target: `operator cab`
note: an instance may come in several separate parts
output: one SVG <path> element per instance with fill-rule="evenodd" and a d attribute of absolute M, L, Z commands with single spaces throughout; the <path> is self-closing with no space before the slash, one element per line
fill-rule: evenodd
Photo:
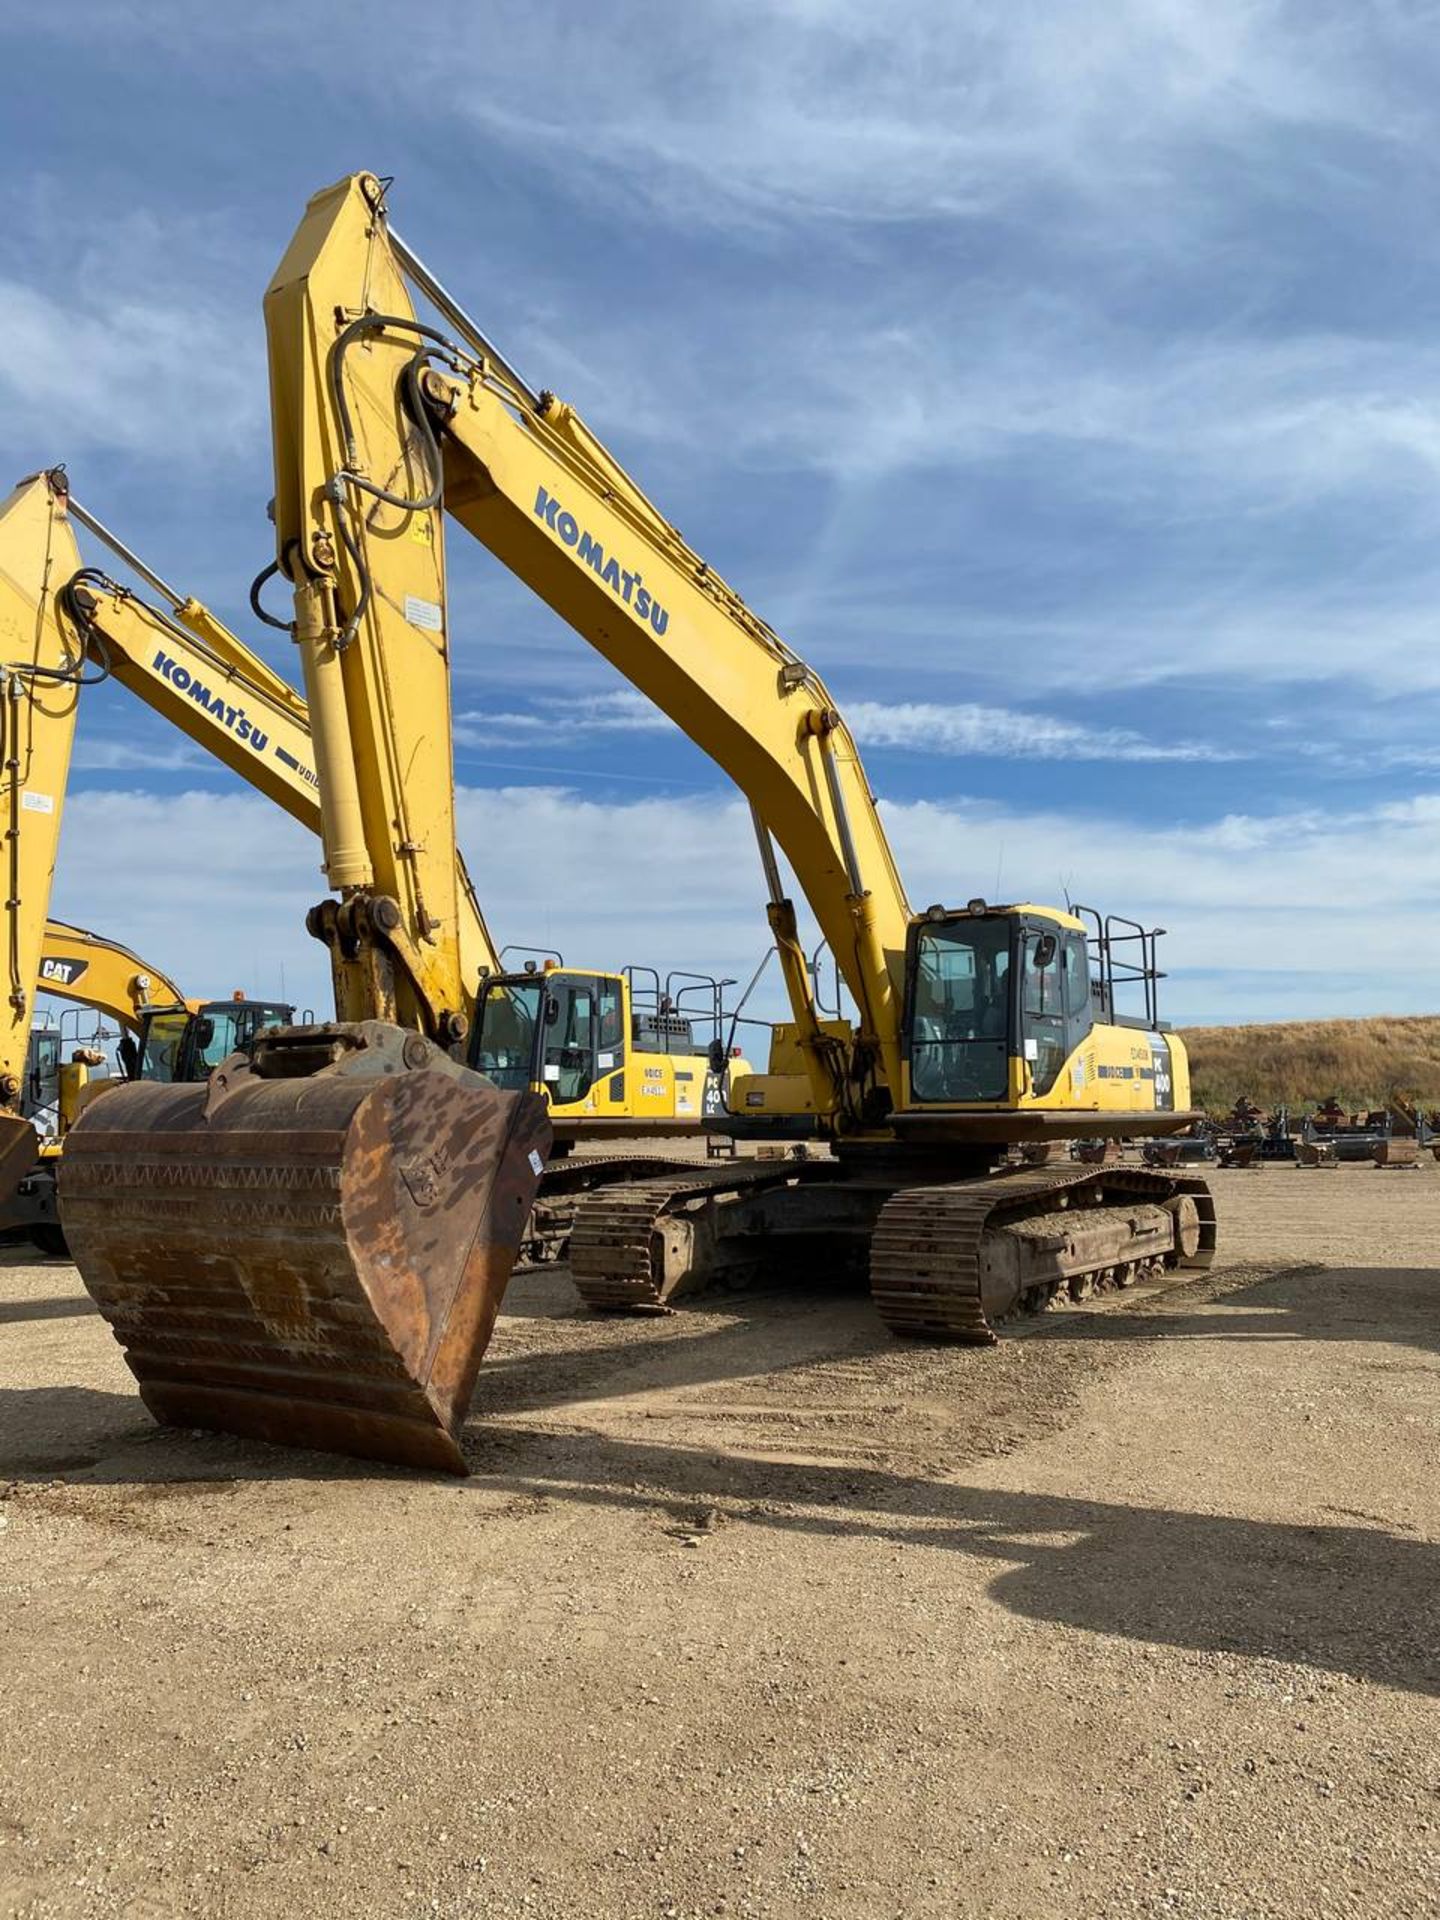
<path fill-rule="evenodd" d="M 505 1090 L 520 1091 L 543 1085 L 553 1104 L 565 1106 L 583 1099 L 599 1077 L 623 1069 L 626 1049 L 624 996 L 621 978 L 552 968 L 482 979 L 466 1063 Z"/>
<path fill-rule="evenodd" d="M 146 1009 L 142 1016 L 136 1069 L 131 1076 L 144 1081 L 168 1083 L 196 1083 L 205 1081 L 216 1066 L 233 1052 L 246 1050 L 262 1030 L 293 1023 L 294 1007 L 286 1003 L 235 999 L 201 1004 L 193 1013 L 183 1006 Z"/>
<path fill-rule="evenodd" d="M 961 912 L 934 907 L 912 925 L 908 945 L 904 1043 L 910 1069 L 910 1094 L 913 1105 L 1001 1104 L 1050 1094 L 1064 1066 L 1099 1022 L 1157 1032 L 1155 943 L 1159 931 L 1080 907 L 1068 914 L 1031 906 L 992 907 L 975 899 Z M 1130 988 L 1141 997 L 1133 1014 L 1116 1010 L 1117 990 Z"/>
<path fill-rule="evenodd" d="M 591 1121 L 633 1120 L 642 1127 L 699 1121 L 721 1097 L 716 1090 L 729 1060 L 720 1060 L 724 987 L 734 983 L 676 971 L 663 980 L 652 968 L 628 967 L 614 975 L 568 968 L 559 957 L 520 972 L 481 976 L 467 1051 L 467 1064 L 507 1091 L 543 1090 L 557 1115 L 568 1109 Z"/>

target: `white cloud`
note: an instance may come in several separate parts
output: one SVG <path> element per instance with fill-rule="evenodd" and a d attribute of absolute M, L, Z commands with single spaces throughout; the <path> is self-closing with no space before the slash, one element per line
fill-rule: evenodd
<path fill-rule="evenodd" d="M 12 277 L 0 279 L 0 431 L 22 467 L 27 446 L 33 458 L 73 457 L 94 448 L 139 452 L 161 460 L 212 461 L 220 449 L 255 437 L 266 418 L 262 358 L 229 316 L 203 306 L 126 296 L 107 286 L 107 299 L 50 292 Z"/>
<path fill-rule="evenodd" d="M 567 738 L 579 735 L 668 732 L 673 726 L 667 717 L 640 693 L 627 690 L 552 698 L 534 711 L 517 711 L 470 709 L 455 714 L 454 737 L 458 746 L 481 749 L 520 742 L 562 745 Z"/>
<path fill-rule="evenodd" d="M 899 748 L 919 754 L 998 757 L 1023 760 L 1224 761 L 1242 757 L 1235 751 L 1195 741 L 1163 742 L 1151 740 L 1131 729 L 1090 727 L 1046 714 L 971 703 L 951 703 L 854 701 L 846 707 L 846 718 L 861 747 Z M 481 750 L 520 743 L 562 748 L 569 740 L 596 735 L 671 732 L 674 724 L 641 693 L 625 691 L 557 697 L 530 711 L 468 709 L 455 716 L 455 740 L 460 747 Z"/>
<path fill-rule="evenodd" d="M 202 769 L 211 764 L 200 750 L 182 743 L 168 748 L 146 749 L 129 741 L 82 732 L 75 740 L 71 757 L 72 770 L 91 772 L 137 772 L 149 774 Z"/>
<path fill-rule="evenodd" d="M 1095 728 L 1043 714 L 976 704 L 890 703 L 859 701 L 848 704 L 845 716 L 862 749 L 872 746 L 905 749 L 914 753 L 1052 760 L 1216 762 L 1242 757 L 1233 751 L 1201 742 L 1158 742 L 1125 728 Z"/>
<path fill-rule="evenodd" d="M 250 278 L 229 208 L 158 211 L 134 204 L 112 205 L 102 190 L 78 201 L 60 180 L 42 167 L 24 173 L 16 187 L 0 242 L 0 424 L 12 461 L 78 460 L 96 450 L 146 456 L 168 464 L 213 462 L 251 447 L 263 473 L 267 411 L 263 330 L 258 319 L 259 270 Z"/>
<path fill-rule="evenodd" d="M 1073 897 L 1166 926 L 1167 1010 L 1171 1018 L 1270 1018 L 1435 1010 L 1440 990 L 1426 956 L 1440 948 L 1440 794 L 1365 811 L 1233 815 L 1197 824 L 1130 825 L 1108 818 L 974 802 L 885 804 L 884 817 L 913 901 Z M 557 788 L 465 789 L 459 798 L 460 839 L 497 939 L 560 947 L 572 963 L 690 968 L 746 979 L 766 946 L 760 874 L 747 812 L 742 803 L 651 799 L 630 803 L 583 799 Z M 303 934 L 304 910 L 324 892 L 315 840 L 260 799 L 194 793 L 167 799 L 120 791 L 74 795 L 68 806 L 53 910 L 123 940 L 198 992 L 278 993 L 283 969 L 290 995 L 323 1011 L 330 999 L 322 951 Z M 777 1012 L 773 990 L 760 1005 Z"/>

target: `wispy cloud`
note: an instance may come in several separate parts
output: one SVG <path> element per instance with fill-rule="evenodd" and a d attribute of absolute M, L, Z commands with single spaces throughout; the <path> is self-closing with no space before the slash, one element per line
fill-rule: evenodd
<path fill-rule="evenodd" d="M 1379 144 L 1410 128 L 1416 111 L 1384 65 L 1387 51 L 1409 58 L 1417 100 L 1428 61 L 1425 22 L 1403 7 L 1354 9 L 1329 0 L 1212 0 L 1202 9 L 1171 0 L 1119 0 L 1099 13 L 1045 0 L 1007 17 L 977 0 L 910 0 L 902 27 L 861 0 L 692 0 L 682 33 L 664 33 L 644 0 L 622 0 L 582 33 L 562 6 L 495 0 L 480 18 L 466 0 L 433 0 L 395 61 L 382 0 L 352 0 L 342 45 L 322 33 L 331 16 L 319 0 L 257 0 L 240 16 L 175 0 L 74 0 L 27 23 L 27 30 L 81 43 L 120 39 L 182 67 L 238 58 L 263 71 L 317 67 L 382 100 L 423 98 L 428 112 L 461 115 L 530 165 L 552 168 L 568 188 L 603 200 L 611 217 L 629 207 L 689 224 L 760 227 L 791 220 L 885 222 L 974 217 L 1044 192 L 1076 208 L 1123 194 L 1133 224 L 1148 206 L 1173 205 L 1177 180 L 1303 128 Z M 1270 192 L 1284 192 L 1283 157 L 1271 152 Z"/>
<path fill-rule="evenodd" d="M 97 736 L 83 730 L 74 743 L 71 760 L 73 770 L 89 772 L 136 772 L 149 774 L 179 772 L 192 772 L 214 766 L 199 749 L 182 743 L 168 746 L 160 745 L 149 748 L 109 736 Z"/>
<path fill-rule="evenodd" d="M 1226 154 L 1275 130 L 1314 125 L 1382 136 L 1398 115 L 1395 103 L 1370 99 L 1363 32 L 1337 8 L 1312 9 L 1301 43 L 1294 9 L 1277 0 L 1220 0 L 1200 10 L 1161 0 L 1128 0 L 1082 16 L 1061 1 L 1006 18 L 971 0 L 919 0 L 907 8 L 902 32 L 883 12 L 846 0 L 821 5 L 700 0 L 682 38 L 613 32 L 586 37 L 582 61 L 549 58 L 545 99 L 518 108 L 505 71 L 477 77 L 455 61 L 442 82 L 486 130 L 600 191 L 681 221 L 736 225 L 800 219 L 891 221 L 978 215 L 1044 190 L 1073 204 L 1125 190 L 1133 221 L 1163 190 L 1164 160 Z M 510 11 L 505 34 L 489 36 L 507 69 L 537 57 L 547 30 L 533 10 Z"/>
<path fill-rule="evenodd" d="M 862 701 L 849 704 L 845 714 L 861 745 L 905 749 L 915 753 L 1016 759 L 1211 762 L 1241 758 L 1236 751 L 1198 741 L 1161 742 L 1123 728 L 1094 728 L 1045 714 L 975 704 L 885 703 Z"/>
<path fill-rule="evenodd" d="M 458 746 L 482 749 L 520 742 L 562 746 L 567 739 L 591 735 L 668 732 L 674 723 L 638 692 L 616 691 L 551 699 L 531 711 L 468 709 L 455 715 L 454 736 Z"/>
<path fill-rule="evenodd" d="M 262 361 L 229 317 L 198 307 L 121 297 L 105 304 L 79 293 L 62 297 L 10 277 L 0 280 L 0 423 L 15 465 L 106 448 L 191 464 L 216 459 L 219 450 L 240 441 L 256 442 L 265 417 Z"/>
<path fill-rule="evenodd" d="M 263 339 L 254 287 L 246 286 L 225 243 L 230 226 L 223 212 L 166 213 L 132 205 L 116 212 L 69 195 L 44 172 L 25 177 L 15 195 L 0 243 L 0 420 L 11 462 L 82 458 L 97 449 L 191 465 L 251 446 L 262 461 L 267 417 Z"/>
<path fill-rule="evenodd" d="M 992 757 L 1010 759 L 1214 762 L 1243 758 L 1239 751 L 1198 741 L 1160 741 L 1126 728 L 1094 728 L 1049 714 L 971 703 L 883 702 L 862 700 L 848 704 L 845 716 L 861 746 L 902 750 L 921 755 Z M 483 750 L 515 743 L 544 744 L 552 748 L 592 736 L 673 732 L 673 722 L 642 695 L 631 690 L 554 698 L 531 710 L 465 710 L 455 718 L 455 739 L 460 747 Z"/>

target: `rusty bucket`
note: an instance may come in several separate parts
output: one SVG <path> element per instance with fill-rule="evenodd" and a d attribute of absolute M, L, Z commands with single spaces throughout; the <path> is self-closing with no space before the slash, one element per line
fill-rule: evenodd
<path fill-rule="evenodd" d="M 455 1473 L 468 1470 L 457 1439 L 539 1181 L 550 1136 L 543 1102 L 531 1094 L 504 1093 L 414 1036 L 376 1028 L 396 1040 L 346 1055 L 303 1077 L 262 1077 L 239 1055 L 224 1063 L 207 1086 L 143 1085 L 117 1090 L 88 1109 L 67 1138 L 58 1191 L 62 1222 L 81 1277 L 120 1341 L 145 1403 L 158 1420 Z"/>

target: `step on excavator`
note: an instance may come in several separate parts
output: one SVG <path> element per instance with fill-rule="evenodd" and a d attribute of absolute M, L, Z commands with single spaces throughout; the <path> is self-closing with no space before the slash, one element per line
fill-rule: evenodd
<path fill-rule="evenodd" d="M 496 951 L 463 860 L 456 851 L 460 948 L 467 1019 L 482 980 L 491 1014 L 485 1052 L 498 1084 L 541 1092 L 548 1102 L 556 1147 L 522 1243 L 522 1256 L 531 1264 L 563 1257 L 577 1206 L 584 1195 L 609 1182 L 671 1169 L 673 1160 L 635 1151 L 568 1157 L 574 1144 L 611 1135 L 662 1140 L 696 1134 L 719 1107 L 725 1074 L 750 1068 L 714 1044 L 721 1030 L 720 983 L 692 975 L 664 981 L 645 967 L 610 973 L 567 966 L 557 953 L 510 973 Z M 75 497 L 63 466 L 22 481 L 0 526 L 0 564 L 18 577 L 28 573 L 21 538 L 55 557 L 59 616 L 75 654 L 97 675 L 112 679 L 315 834 L 321 833 L 321 810 L 306 701 L 205 606 L 169 585 Z M 145 1066 L 130 1078 L 199 1081 L 230 1051 L 248 1045 L 255 1026 L 286 1024 L 293 1012 L 269 1002 L 262 1022 L 252 1001 L 243 1015 L 223 1001 L 196 1006 L 190 1019 L 157 1006 L 141 1038 Z M 159 606 L 82 560 L 71 522 L 82 525 L 150 589 Z M 546 1015 L 522 1059 L 504 1008 L 528 1006 L 543 989 Z M 29 940 L 41 900 L 29 893 L 9 909 Z M 26 1179 L 16 1200 L 27 1219 L 47 1184 Z M 74 726 L 73 708 L 46 720 L 46 730 Z M 696 1028 L 709 1024 L 709 1049 L 697 1042 Z M 86 965 L 83 954 L 56 965 Z"/>
<path fill-rule="evenodd" d="M 851 733 L 818 677 L 687 545 L 566 404 L 526 384 L 391 227 L 378 177 L 356 174 L 313 198 L 266 296 L 276 468 L 276 573 L 290 584 L 315 738 L 331 898 L 313 912 L 309 928 L 330 947 L 342 1020 L 382 1005 L 447 1045 L 459 1042 L 454 989 L 431 981 L 447 948 L 450 773 L 443 513 L 451 514 L 711 755 L 750 800 L 793 1019 L 768 1074 L 732 1078 L 733 1126 L 823 1134 L 835 1153 L 804 1165 L 745 1163 L 610 1188 L 583 1203 L 572 1239 L 572 1271 L 592 1304 L 653 1310 L 717 1274 L 817 1253 L 863 1258 L 882 1318 L 896 1331 L 985 1343 L 1009 1313 L 1211 1259 L 1214 1209 L 1201 1179 L 1124 1165 L 996 1167 L 1011 1145 L 1173 1132 L 1193 1122 L 1184 1047 L 1158 1023 L 1155 934 L 1130 922 L 1033 905 L 909 908 Z M 187 1338 L 181 1291 L 212 1262 L 247 1264 L 205 1217 L 228 1188 L 216 1127 L 230 1095 L 222 1068 L 205 1103 L 152 1114 L 128 1091 L 92 1111 L 126 1121 L 124 1206 L 96 1207 L 79 1157 L 67 1161 L 61 1200 L 86 1211 L 72 1235 L 84 1279 L 113 1317 L 152 1406 L 151 1355 L 185 1345 L 188 1393 L 170 1416 L 256 1431 L 233 1391 L 233 1358 L 222 1341 Z M 820 1018 L 778 855 L 786 856 L 859 1010 L 854 1023 Z M 266 1167 L 289 1204 L 304 1190 L 303 1128 L 267 1136 Z M 328 1244 L 318 1222 L 289 1241 L 297 1265 Z M 251 1328 L 254 1367 L 264 1374 L 282 1343 Z M 317 1035 L 295 1045 L 307 1070 L 326 1050 Z M 394 1230 L 380 1204 L 364 1220 L 376 1240 Z M 164 1207 L 181 1180 L 190 1196 L 183 1222 Z M 417 318 L 412 287 L 444 326 Z M 278 1131 L 287 1117 L 273 1100 L 264 1117 Z"/>

